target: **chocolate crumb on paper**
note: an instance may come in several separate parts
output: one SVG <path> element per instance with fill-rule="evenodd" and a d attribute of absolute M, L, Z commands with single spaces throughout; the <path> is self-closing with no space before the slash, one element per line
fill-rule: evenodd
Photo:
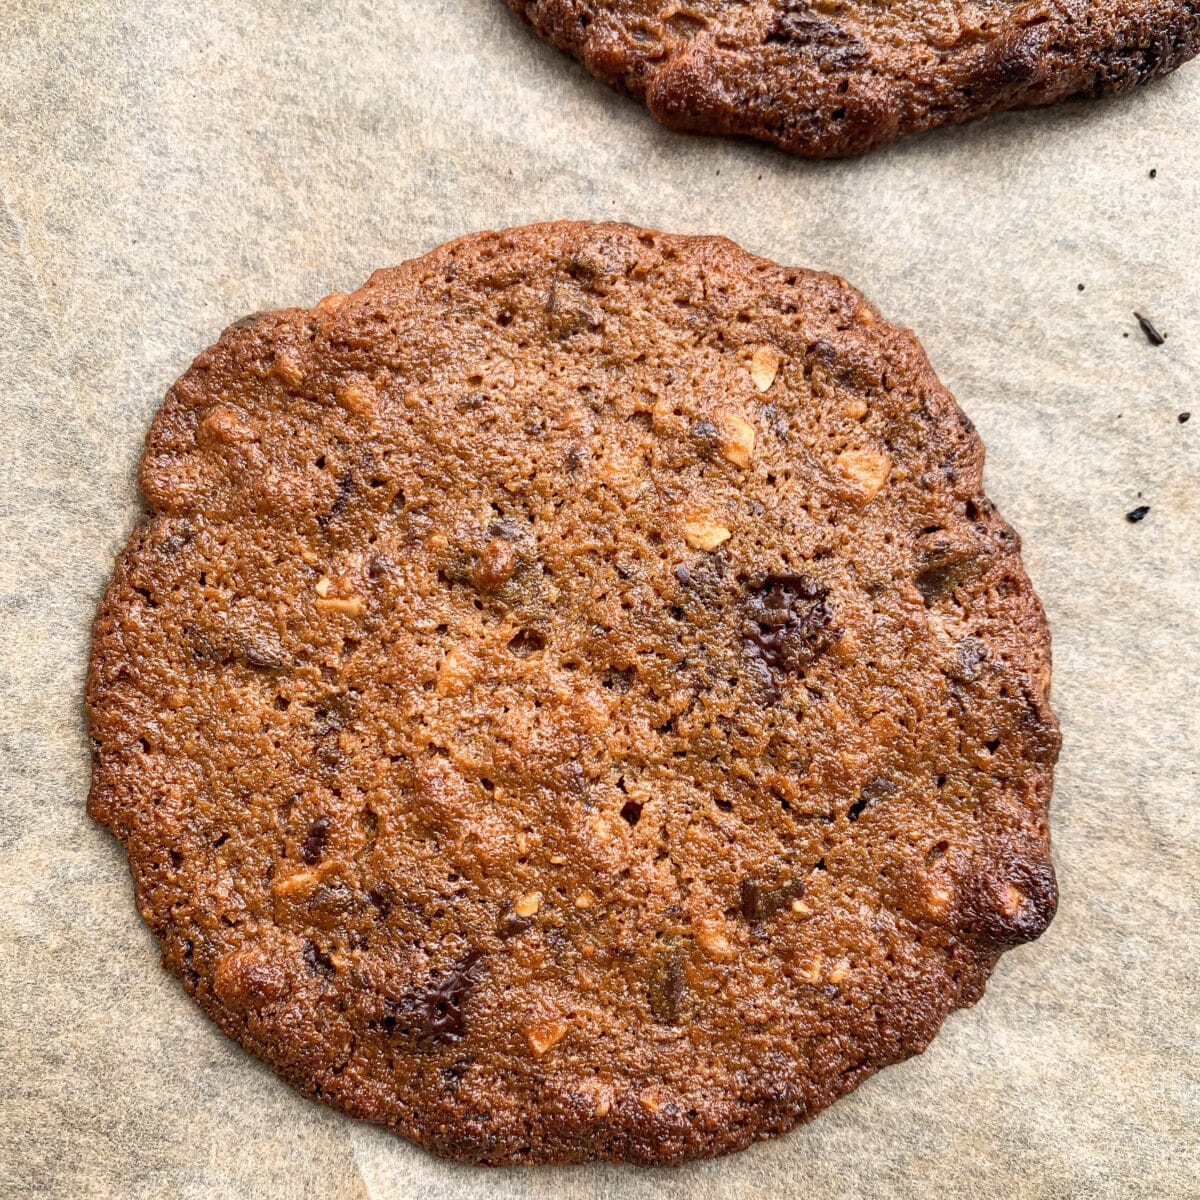
<path fill-rule="evenodd" d="M 1141 313 L 1135 311 L 1134 315 L 1149 343 L 1153 346 L 1160 346 L 1165 343 L 1166 338 L 1164 334 L 1160 333 L 1151 321 Z"/>
<path fill-rule="evenodd" d="M 1126 513 L 1126 520 L 1131 523 L 1139 523 L 1147 516 L 1150 510 L 1150 505 L 1140 505 Z"/>
<path fill-rule="evenodd" d="M 1191 415 L 1190 411 L 1183 411 L 1178 414 L 1178 422 L 1181 424 L 1186 424 L 1190 419 Z"/>

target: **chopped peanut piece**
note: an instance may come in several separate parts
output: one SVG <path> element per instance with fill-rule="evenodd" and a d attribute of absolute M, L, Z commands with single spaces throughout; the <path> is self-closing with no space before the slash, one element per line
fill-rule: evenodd
<path fill-rule="evenodd" d="M 371 414 L 377 404 L 377 395 L 372 383 L 360 380 L 351 380 L 338 386 L 335 395 L 337 403 L 347 411 L 353 414 L 363 416 Z"/>
<path fill-rule="evenodd" d="M 751 359 L 750 372 L 752 380 L 758 391 L 765 392 L 771 387 L 776 377 L 783 358 L 779 351 L 772 346 L 765 345 L 759 347 L 755 350 Z"/>
<path fill-rule="evenodd" d="M 953 890 L 947 884 L 931 881 L 926 890 L 924 908 L 933 916 L 938 916 L 946 912 L 953 898 Z"/>
<path fill-rule="evenodd" d="M 316 306 L 319 312 L 336 312 L 348 298 L 347 294 L 335 291 L 328 294 L 319 301 Z"/>
<path fill-rule="evenodd" d="M 697 550 L 712 551 L 721 545 L 732 536 L 729 529 L 714 522 L 703 520 L 687 522 L 683 525 L 683 536 L 688 545 Z"/>
<path fill-rule="evenodd" d="M 303 362 L 296 356 L 287 351 L 281 351 L 276 354 L 273 365 L 275 374 L 289 387 L 297 387 L 303 381 L 305 373 Z"/>
<path fill-rule="evenodd" d="M 835 985 L 840 985 L 849 977 L 850 971 L 850 965 L 847 959 L 841 959 L 835 965 L 828 975 L 828 982 Z"/>
<path fill-rule="evenodd" d="M 555 1020 L 532 1025 L 526 1028 L 525 1035 L 528 1044 L 535 1055 L 541 1057 L 561 1041 L 568 1031 L 568 1026 L 566 1022 L 561 1020 Z"/>
<path fill-rule="evenodd" d="M 1000 909 L 1007 918 L 1015 918 L 1027 900 L 1026 895 L 1010 883 L 1006 888 Z"/>
<path fill-rule="evenodd" d="M 696 943 L 707 957 L 717 961 L 726 961 L 735 957 L 737 953 L 737 947 L 722 933 L 715 929 L 709 928 L 700 930 L 696 937 Z"/>
<path fill-rule="evenodd" d="M 723 456 L 738 467 L 745 468 L 749 466 L 756 442 L 756 433 L 754 427 L 740 415 L 727 412 L 716 413 L 716 421 L 721 437 L 720 449 Z"/>
<path fill-rule="evenodd" d="M 332 597 L 317 600 L 316 605 L 318 609 L 325 611 L 339 612 L 352 617 L 361 616 L 365 609 L 365 605 L 361 597 Z"/>
<path fill-rule="evenodd" d="M 819 982 L 821 978 L 821 971 L 819 967 L 810 961 L 800 965 L 796 970 L 797 977 L 803 981 L 812 984 Z"/>
<path fill-rule="evenodd" d="M 328 576 L 322 576 L 315 585 L 315 589 L 319 596 L 323 598 L 327 597 L 332 586 L 332 582 Z"/>
<path fill-rule="evenodd" d="M 513 910 L 516 915 L 522 917 L 531 917 L 539 911 L 541 905 L 542 897 L 541 892 L 533 892 L 520 897 L 513 905 Z"/>
<path fill-rule="evenodd" d="M 437 695 L 448 696 L 460 695 L 469 688 L 473 677 L 474 660 L 472 655 L 462 647 L 455 647 L 449 651 L 438 666 L 436 684 Z"/>
<path fill-rule="evenodd" d="M 337 867 L 336 861 L 331 859 L 317 868 L 299 870 L 275 878 L 271 884 L 271 893 L 276 896 L 287 896 L 310 890 Z"/>
<path fill-rule="evenodd" d="M 845 409 L 846 415 L 855 420 L 861 419 L 869 411 L 868 406 L 864 400 L 860 397 L 854 397 L 847 402 Z"/>
<path fill-rule="evenodd" d="M 887 454 L 867 449 L 847 450 L 839 455 L 836 461 L 843 475 L 861 491 L 868 503 L 880 490 L 886 481 L 891 469 L 891 459 Z"/>
<path fill-rule="evenodd" d="M 218 405 L 209 411 L 200 424 L 198 431 L 198 440 L 205 444 L 234 445 L 238 443 L 255 440 L 257 436 L 254 427 L 245 422 L 231 409 Z"/>
<path fill-rule="evenodd" d="M 575 897 L 574 906 L 580 909 L 587 909 L 593 907 L 597 899 L 591 891 L 584 889 Z"/>

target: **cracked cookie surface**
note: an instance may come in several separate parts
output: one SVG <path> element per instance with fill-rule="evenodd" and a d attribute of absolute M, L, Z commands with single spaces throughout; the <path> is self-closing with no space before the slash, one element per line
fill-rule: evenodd
<path fill-rule="evenodd" d="M 1193 0 L 912 0 L 883 5 L 854 0 L 688 0 L 506 0 L 543 39 L 575 56 L 592 74 L 640 99 L 660 122 L 675 129 L 753 136 L 805 157 L 849 156 L 888 144 L 900 136 L 1009 109 L 1041 106 L 1065 99 L 1116 94 L 1175 69 L 1200 49 L 1200 2 Z"/>
<path fill-rule="evenodd" d="M 441 1154 L 486 1164 L 611 1160 L 664 1164 L 733 1150 L 806 1120 L 879 1067 L 922 1050 L 949 1011 L 976 1001 L 1000 952 L 1043 931 L 1056 905 L 1046 822 L 1058 728 L 1048 707 L 1049 643 L 1042 611 L 1019 561 L 1017 538 L 981 493 L 982 445 L 916 343 L 837 277 L 774 265 L 720 239 L 669 236 L 622 226 L 562 223 L 467 237 L 304 310 L 260 314 L 232 325 L 171 389 L 153 423 L 140 471 L 147 510 L 120 559 L 96 621 L 87 699 L 95 763 L 89 808 L 126 846 L 140 910 L 162 944 L 165 963 L 224 1030 L 305 1092 L 389 1126 Z"/>

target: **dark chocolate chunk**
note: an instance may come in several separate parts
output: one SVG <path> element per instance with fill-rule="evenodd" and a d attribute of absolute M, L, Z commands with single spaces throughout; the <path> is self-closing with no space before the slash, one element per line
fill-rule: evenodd
<path fill-rule="evenodd" d="M 978 676 L 980 667 L 988 655 L 988 649 L 986 643 L 974 637 L 968 637 L 960 640 L 957 647 L 957 665 L 956 676 L 967 682 L 973 682 Z"/>
<path fill-rule="evenodd" d="M 329 819 L 323 816 L 314 821 L 311 825 L 302 848 L 302 856 L 305 863 L 310 866 L 317 865 L 323 857 L 329 830 Z"/>
<path fill-rule="evenodd" d="M 375 909 L 381 919 L 386 919 L 394 905 L 394 898 L 391 887 L 386 881 L 381 881 L 378 885 L 367 892 L 367 899 Z"/>
<path fill-rule="evenodd" d="M 285 664 L 282 649 L 277 641 L 269 640 L 264 637 L 253 637 L 245 639 L 241 656 L 246 665 L 256 670 L 272 673 L 282 671 Z"/>
<path fill-rule="evenodd" d="M 506 907 L 497 918 L 495 925 L 495 931 L 498 937 L 505 940 L 528 931 L 533 925 L 533 917 L 521 916 L 514 912 L 511 907 Z"/>
<path fill-rule="evenodd" d="M 769 884 L 760 880 L 748 879 L 742 881 L 739 892 L 739 910 L 745 919 L 752 922 L 767 920 L 793 901 L 803 896 L 805 888 L 803 879 L 796 877 Z"/>
<path fill-rule="evenodd" d="M 1178 414 L 1178 421 L 1180 424 L 1184 424 L 1190 419 L 1191 415 L 1190 411 L 1185 411 Z"/>
<path fill-rule="evenodd" d="M 856 822 L 868 805 L 873 802 L 892 794 L 896 791 L 896 785 L 883 777 L 875 777 L 865 785 L 860 793 L 859 798 L 848 811 L 848 819 Z"/>
<path fill-rule="evenodd" d="M 1131 523 L 1137 523 L 1142 521 L 1148 514 L 1150 510 L 1150 505 L 1140 505 L 1126 513 L 1126 520 Z"/>
<path fill-rule="evenodd" d="M 789 3 L 773 24 L 765 39 L 766 44 L 782 46 L 794 53 L 811 55 L 826 67 L 845 67 L 864 61 L 868 55 L 866 47 L 848 30 L 836 22 L 813 13 L 804 0 L 795 0 Z"/>
<path fill-rule="evenodd" d="M 350 494 L 353 490 L 355 485 L 353 477 L 346 473 L 338 479 L 336 497 L 329 510 L 317 517 L 317 523 L 322 530 L 327 529 L 330 524 L 345 511 Z"/>
<path fill-rule="evenodd" d="M 332 977 L 336 972 L 332 958 L 311 940 L 305 939 L 303 944 L 302 955 L 304 961 L 309 970 L 316 974 Z"/>
<path fill-rule="evenodd" d="M 708 458 L 717 452 L 720 446 L 720 433 L 717 427 L 712 421 L 702 420 L 693 424 L 689 430 L 689 436 L 697 452 L 701 457 Z"/>
<path fill-rule="evenodd" d="M 673 947 L 656 955 L 651 967 L 648 988 L 648 999 L 651 1015 L 657 1023 L 674 1024 L 678 1019 L 683 992 L 683 964 L 682 955 L 678 948 Z"/>

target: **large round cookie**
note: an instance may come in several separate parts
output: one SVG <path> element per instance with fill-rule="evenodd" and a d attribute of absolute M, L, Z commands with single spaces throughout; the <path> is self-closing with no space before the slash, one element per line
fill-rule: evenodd
<path fill-rule="evenodd" d="M 914 0 L 885 4 L 862 0 L 694 0 L 506 0 L 544 39 L 576 56 L 591 73 L 642 100 L 658 120 L 672 128 L 754 136 L 806 157 L 843 156 L 882 146 L 906 134 L 1010 109 L 1046 105 L 1068 97 L 1112 95 L 1175 69 L 1200 49 L 1200 0 Z"/>
<path fill-rule="evenodd" d="M 1059 734 L 1048 706 L 1048 633 L 1011 532 L 981 492 L 982 445 L 916 344 L 839 279 L 754 258 L 723 239 L 674 237 L 613 225 L 555 224 L 464 238 L 317 305 L 238 321 L 172 388 L 154 421 L 140 473 L 148 510 L 121 557 L 96 622 L 88 699 L 95 758 L 90 811 L 126 844 L 140 910 L 162 943 L 165 963 L 224 1030 L 305 1092 L 392 1127 L 439 1153 L 488 1164 L 599 1159 L 663 1164 L 733 1150 L 804 1121 L 881 1066 L 921 1051 L 950 1010 L 975 1002 L 1003 949 L 1041 934 L 1056 907 L 1046 817 Z"/>

